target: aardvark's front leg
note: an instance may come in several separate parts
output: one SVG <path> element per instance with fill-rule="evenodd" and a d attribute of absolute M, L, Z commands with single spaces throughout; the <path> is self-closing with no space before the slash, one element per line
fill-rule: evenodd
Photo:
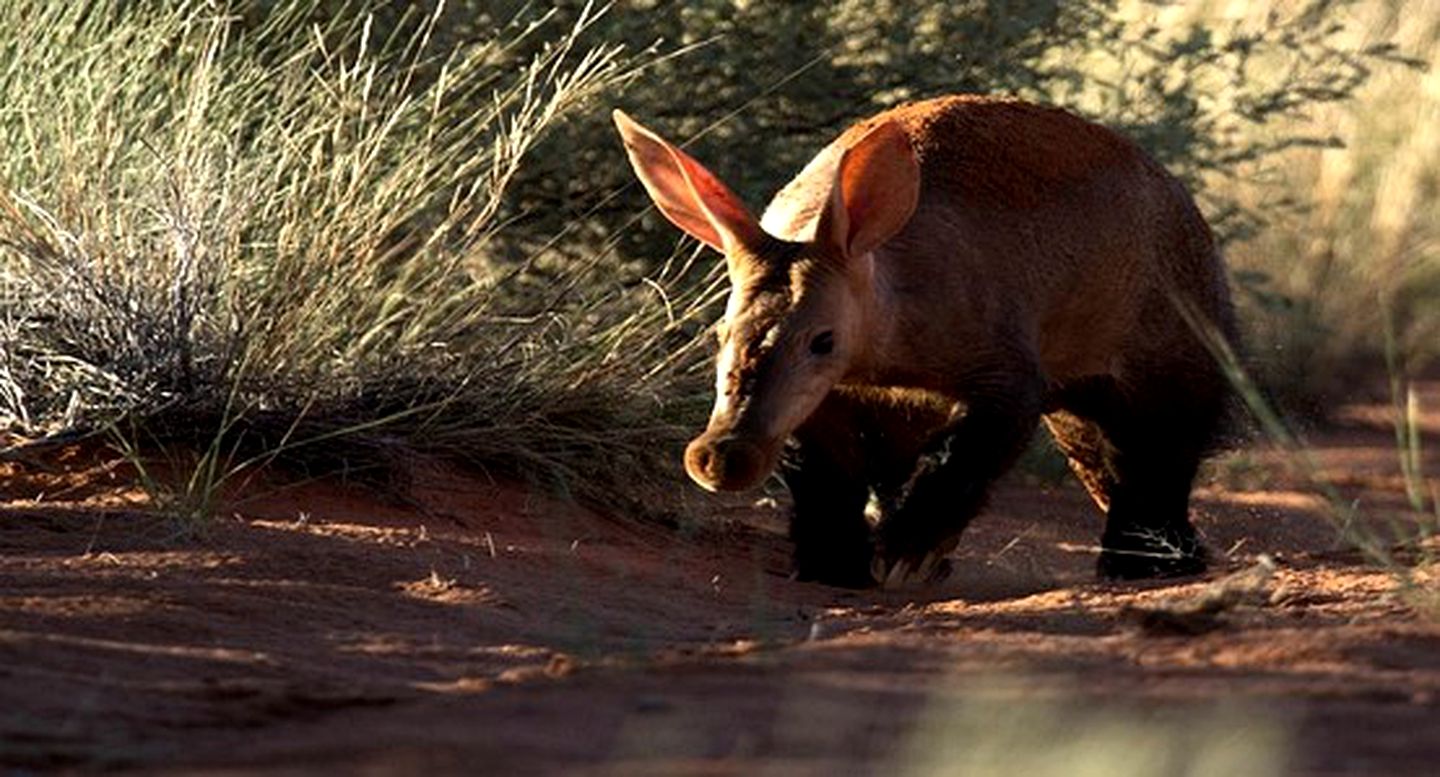
<path fill-rule="evenodd" d="M 877 540 L 871 575 L 885 588 L 938 579 L 949 571 L 945 556 L 956 547 L 962 531 L 984 506 L 991 484 L 1010 468 L 1032 438 L 1039 420 L 1044 387 L 1031 370 L 1013 370 L 987 376 L 962 393 L 968 410 L 958 420 L 941 429 L 924 451 L 909 482 L 892 497 L 877 528 Z"/>

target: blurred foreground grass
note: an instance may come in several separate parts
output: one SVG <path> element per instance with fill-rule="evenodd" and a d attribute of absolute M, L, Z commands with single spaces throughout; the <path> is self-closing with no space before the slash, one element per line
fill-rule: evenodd
<path fill-rule="evenodd" d="M 1079 699 L 1059 700 L 982 688 L 967 688 L 965 693 L 937 694 L 919 720 L 901 757 L 902 773 L 916 777 L 938 777 L 942 775 L 1033 775 L 1037 777 L 1147 777 L 1155 775 L 1202 777 L 1281 775 L 1287 773 L 1288 740 L 1285 723 L 1236 706 L 1153 711 L 1112 709 Z"/>

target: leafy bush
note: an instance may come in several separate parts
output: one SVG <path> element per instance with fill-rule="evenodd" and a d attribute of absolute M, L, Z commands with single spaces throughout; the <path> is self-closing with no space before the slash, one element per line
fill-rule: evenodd
<path fill-rule="evenodd" d="M 1345 39 L 1355 48 L 1391 47 L 1416 60 L 1423 68 L 1378 68 L 1350 101 L 1312 109 L 1309 118 L 1347 141 L 1324 148 L 1292 150 L 1273 159 L 1266 179 L 1260 185 L 1230 181 L 1227 194 L 1253 209 L 1273 211 L 1281 194 L 1296 198 L 1304 207 L 1281 208 L 1270 229 L 1231 251 L 1232 265 L 1254 276 L 1250 333 L 1266 382 L 1278 390 L 1290 409 L 1321 417 L 1357 386 L 1379 387 L 1374 379 L 1386 363 L 1397 380 L 1420 374 L 1440 355 L 1440 138 L 1440 4 L 1432 0 L 1407 0 L 1397 3 L 1372 2 L 1354 5 Z M 1404 416 L 1404 390 L 1398 392 L 1397 418 Z"/>
<path fill-rule="evenodd" d="M 1247 175 L 1284 148 L 1334 143 L 1329 134 L 1294 120 L 1321 103 L 1343 101 L 1365 82 L 1373 66 L 1396 57 L 1391 49 L 1351 42 L 1339 15 L 1355 2 L 1324 0 L 1275 6 L 1261 23 L 1218 20 L 1177 7 L 1110 0 L 941 3 L 912 0 L 829 0 L 800 4 L 771 0 L 701 0 L 687 3 L 630 2 L 599 22 L 599 35 L 637 49 L 658 44 L 667 53 L 626 85 L 619 99 L 630 112 L 677 138 L 694 140 L 695 153 L 714 164 L 745 199 L 757 207 L 847 123 L 906 100 L 956 92 L 1002 93 L 1065 106 L 1128 134 L 1201 193 L 1225 238 L 1253 235 L 1261 217 L 1213 188 L 1220 178 Z M 622 215 L 597 218 L 597 213 L 631 213 L 643 205 L 603 115 L 590 115 L 552 135 L 522 174 L 510 212 L 524 223 L 544 223 L 543 236 L 568 227 L 589 237 L 569 244 L 586 249 L 607 239 L 621 239 L 620 264 L 647 256 L 667 256 L 670 233 L 654 221 L 624 237 L 606 231 L 626 222 Z M 572 0 L 556 3 L 565 13 L 577 13 L 578 4 Z"/>

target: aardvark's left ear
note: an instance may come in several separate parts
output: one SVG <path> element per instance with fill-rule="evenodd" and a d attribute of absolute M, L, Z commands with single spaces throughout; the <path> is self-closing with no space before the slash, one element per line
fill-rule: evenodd
<path fill-rule="evenodd" d="M 833 253 L 846 259 L 864 255 L 884 244 L 908 223 L 918 204 L 920 185 L 920 170 L 913 147 L 906 132 L 896 122 L 886 122 L 876 127 L 843 153 L 829 200 L 819 222 L 816 240 L 826 242 Z"/>

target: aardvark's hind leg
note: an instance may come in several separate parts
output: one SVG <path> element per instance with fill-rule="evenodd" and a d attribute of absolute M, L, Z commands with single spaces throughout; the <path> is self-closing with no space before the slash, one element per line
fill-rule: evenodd
<path fill-rule="evenodd" d="M 1148 387 L 1123 390 L 1114 382 L 1105 379 L 1063 394 L 1062 409 L 1047 419 L 1058 443 L 1093 497 L 1108 511 L 1098 571 L 1104 577 L 1128 579 L 1196 574 L 1206 569 L 1206 552 L 1188 517 L 1189 496 L 1194 476 L 1214 434 L 1224 402 L 1218 391 L 1203 391 L 1205 383 L 1161 385 L 1153 380 Z"/>

